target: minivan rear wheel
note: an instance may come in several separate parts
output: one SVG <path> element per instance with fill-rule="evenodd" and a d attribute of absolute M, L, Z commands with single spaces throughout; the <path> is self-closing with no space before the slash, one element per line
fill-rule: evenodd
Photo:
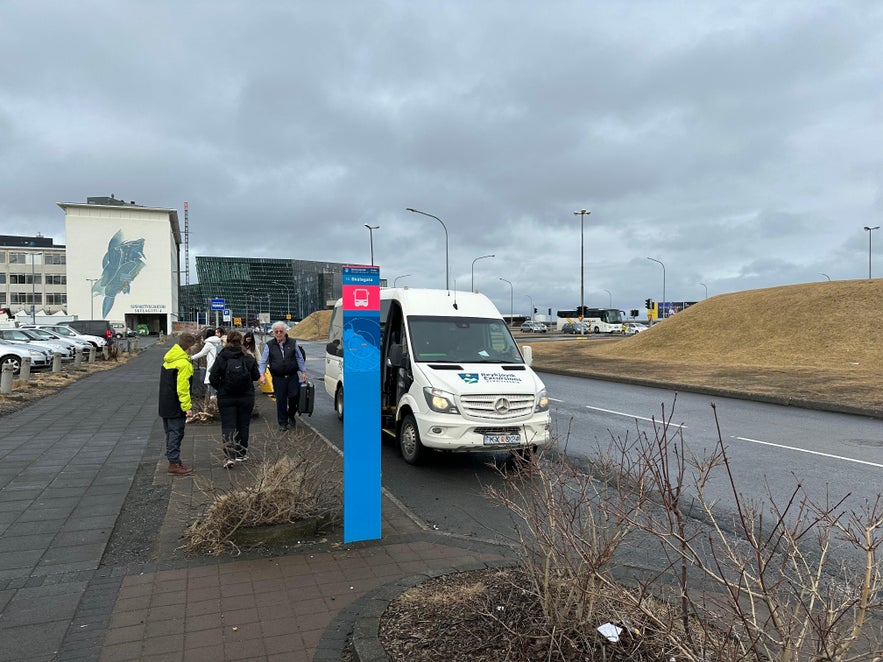
<path fill-rule="evenodd" d="M 408 464 L 415 465 L 421 461 L 425 454 L 425 449 L 420 440 L 419 428 L 413 415 L 408 413 L 403 420 L 399 429 L 398 438 L 401 453 L 403 458 Z"/>
<path fill-rule="evenodd" d="M 344 400 L 343 387 L 341 384 L 338 388 L 335 394 L 334 405 L 335 410 L 337 414 L 339 420 L 343 421 L 344 417 Z"/>

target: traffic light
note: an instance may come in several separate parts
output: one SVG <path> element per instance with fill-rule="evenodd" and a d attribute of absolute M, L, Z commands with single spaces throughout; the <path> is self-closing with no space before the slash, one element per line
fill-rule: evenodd
<path fill-rule="evenodd" d="M 537 314 L 538 311 L 536 307 L 533 308 L 533 313 L 536 314 Z"/>
<path fill-rule="evenodd" d="M 649 310 L 652 308 L 652 303 L 650 298 L 646 298 L 648 299 L 645 299 L 645 307 L 648 311 Z"/>

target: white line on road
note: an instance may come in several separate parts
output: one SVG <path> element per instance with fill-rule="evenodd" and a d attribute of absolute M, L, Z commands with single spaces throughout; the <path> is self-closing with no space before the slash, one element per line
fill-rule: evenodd
<path fill-rule="evenodd" d="M 856 463 L 862 464 L 879 468 L 883 468 L 883 464 L 859 460 L 842 456 L 820 452 L 769 442 L 749 438 L 739 437 L 737 436 L 732 438 L 739 440 L 795 451 Z"/>
<path fill-rule="evenodd" d="M 597 411 L 639 420 L 648 421 L 655 421 L 661 424 L 665 423 L 659 419 L 644 417 L 617 411 L 599 408 L 598 407 L 586 406 L 586 408 Z M 687 429 L 687 426 L 678 424 L 671 423 L 668 427 Z"/>

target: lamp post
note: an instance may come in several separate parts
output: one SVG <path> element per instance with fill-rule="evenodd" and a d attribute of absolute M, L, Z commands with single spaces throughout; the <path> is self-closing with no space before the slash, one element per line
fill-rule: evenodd
<path fill-rule="evenodd" d="M 448 232 L 444 223 L 441 219 L 434 215 L 411 208 L 406 208 L 406 210 L 411 212 L 416 213 L 436 219 L 443 227 L 445 235 L 445 250 L 446 272 L 446 276 L 445 289 L 449 289 L 449 262 L 448 239 Z"/>
<path fill-rule="evenodd" d="M 410 274 L 406 274 L 404 275 L 400 275 L 395 277 L 393 283 L 393 287 L 396 287 L 398 279 L 408 277 L 412 275 Z"/>
<path fill-rule="evenodd" d="M 495 254 L 483 255 L 476 258 L 472 261 L 472 270 L 471 291 L 475 293 L 474 284 L 474 270 L 475 262 L 481 259 L 490 258 L 494 258 L 495 256 Z"/>
<path fill-rule="evenodd" d="M 510 317 L 509 322 L 510 326 L 512 325 L 514 316 L 514 287 L 511 281 L 501 277 L 499 277 L 500 280 L 508 283 L 510 287 Z"/>
<path fill-rule="evenodd" d="M 872 279 L 871 264 L 871 250 L 872 242 L 871 238 L 872 234 L 872 231 L 877 230 L 881 227 L 877 226 L 870 227 L 865 225 L 863 230 L 868 231 L 869 244 L 868 265 L 868 279 Z"/>
<path fill-rule="evenodd" d="M 369 231 L 370 248 L 370 252 L 371 266 L 374 266 L 374 261 L 373 238 L 373 231 L 381 228 L 379 225 L 375 226 L 372 226 L 368 224 L 363 224 Z"/>
<path fill-rule="evenodd" d="M 94 319 L 94 296 L 92 290 L 95 282 L 99 280 L 99 278 L 86 278 L 90 285 L 89 289 L 90 305 L 90 319 Z"/>
<path fill-rule="evenodd" d="M 612 309 L 612 294 L 609 290 L 605 289 L 602 290 L 608 293 L 608 307 Z"/>
<path fill-rule="evenodd" d="M 659 260 L 651 257 L 647 257 L 647 259 L 658 263 L 662 266 L 663 272 L 663 294 L 662 301 L 663 311 L 667 310 L 666 309 L 666 303 L 665 280 L 665 265 Z M 663 318 L 667 316 L 664 313 Z"/>
<path fill-rule="evenodd" d="M 32 300 L 31 304 L 32 306 L 31 310 L 32 314 L 32 323 L 36 325 L 36 310 L 35 281 L 35 263 L 38 252 L 35 251 L 32 255 Z M 43 253 L 39 252 L 42 257 Z"/>
<path fill-rule="evenodd" d="M 529 295 L 522 295 L 529 299 L 530 303 L 530 318 L 532 322 L 534 320 L 534 316 L 535 310 L 532 297 Z"/>
<path fill-rule="evenodd" d="M 286 285 L 278 281 L 272 281 L 273 284 L 278 285 L 286 289 L 287 303 L 286 316 L 290 316 L 290 288 Z"/>
<path fill-rule="evenodd" d="M 581 230 L 580 275 L 580 308 L 578 317 L 581 322 L 584 310 L 584 218 L 591 213 L 590 211 L 583 209 L 572 213 L 575 215 L 579 215 L 581 219 Z"/>
<path fill-rule="evenodd" d="M 703 283 L 699 283 L 699 285 L 703 286 L 705 289 L 705 299 L 707 299 L 708 295 L 708 290 L 707 285 Z"/>

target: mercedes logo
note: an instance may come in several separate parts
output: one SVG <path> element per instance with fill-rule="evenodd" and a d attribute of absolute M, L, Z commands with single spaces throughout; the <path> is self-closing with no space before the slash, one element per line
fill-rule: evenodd
<path fill-rule="evenodd" d="M 494 405 L 495 412 L 500 415 L 502 415 L 508 412 L 510 408 L 510 404 L 508 399 L 504 397 L 499 397 L 496 401 Z"/>

